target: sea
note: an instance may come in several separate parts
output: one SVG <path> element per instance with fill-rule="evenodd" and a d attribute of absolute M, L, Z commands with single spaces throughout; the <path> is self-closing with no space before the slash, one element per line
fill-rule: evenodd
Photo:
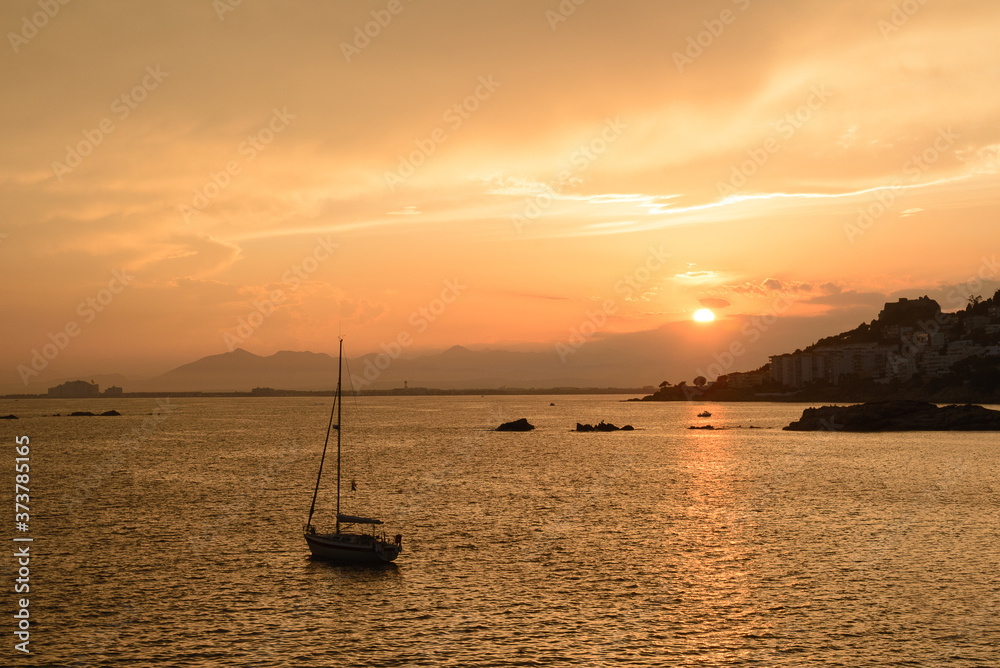
<path fill-rule="evenodd" d="M 383 666 L 1000 666 L 1000 439 L 996 433 L 807 433 L 782 431 L 807 405 L 782 403 L 626 403 L 623 396 L 570 396 L 346 397 L 343 405 L 342 512 L 381 518 L 387 535 L 402 534 L 403 553 L 392 565 L 377 568 L 344 566 L 312 560 L 303 536 L 331 412 L 329 397 L 0 400 L 4 440 L 3 488 L 8 502 L 2 610 L 3 666 Z M 336 494 L 335 438 L 320 483 L 314 525 L 332 527 Z M 28 437 L 26 492 L 27 519 L 19 529 L 14 516 L 16 437 Z M 632 424 L 634 431 L 576 433 L 576 422 Z M 525 416 L 537 429 L 521 433 L 495 432 L 496 425 Z M 112 410 L 121 416 L 70 417 L 68 412 Z M 28 644 L 16 649 L 26 609 Z M 720 430 L 690 430 L 709 423 Z"/>

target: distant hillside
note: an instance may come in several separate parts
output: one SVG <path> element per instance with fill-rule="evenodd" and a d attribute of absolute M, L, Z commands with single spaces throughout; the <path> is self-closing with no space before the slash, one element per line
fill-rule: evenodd
<path fill-rule="evenodd" d="M 270 356 L 259 356 L 242 349 L 237 349 L 231 352 L 205 357 L 148 380 L 130 383 L 135 390 L 170 391 L 248 391 L 258 386 L 311 390 L 333 389 L 336 385 L 337 373 L 337 359 L 324 353 L 280 351 Z"/>
<path fill-rule="evenodd" d="M 370 354 L 345 360 L 345 386 L 358 390 L 380 390 L 407 386 L 453 389 L 516 387 L 528 388 L 628 386 L 630 380 L 641 376 L 649 364 L 638 357 L 619 356 L 620 364 L 612 364 L 604 355 L 595 355 L 600 346 L 596 345 L 565 364 L 555 352 L 520 352 L 501 350 L 471 350 L 458 345 L 439 353 L 391 360 L 384 354 Z M 270 356 L 260 356 L 238 348 L 232 352 L 209 356 L 176 368 L 159 376 L 129 383 L 126 391 L 168 391 L 243 392 L 262 387 L 290 390 L 330 390 L 336 385 L 338 367 L 337 358 L 324 353 L 282 351 Z"/>

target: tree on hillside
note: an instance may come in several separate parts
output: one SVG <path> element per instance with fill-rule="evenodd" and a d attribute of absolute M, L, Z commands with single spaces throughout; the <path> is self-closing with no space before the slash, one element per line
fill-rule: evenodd
<path fill-rule="evenodd" d="M 972 310 L 981 303 L 982 303 L 983 299 L 981 295 L 972 295 L 970 294 L 968 298 L 968 305 L 966 310 Z"/>
<path fill-rule="evenodd" d="M 694 385 L 700 389 L 704 387 L 707 383 L 707 379 L 703 376 L 697 376 L 693 381 Z"/>
<path fill-rule="evenodd" d="M 671 382 L 664 380 L 666 381 L 661 382 L 659 385 L 660 388 L 666 388 L 671 386 Z"/>

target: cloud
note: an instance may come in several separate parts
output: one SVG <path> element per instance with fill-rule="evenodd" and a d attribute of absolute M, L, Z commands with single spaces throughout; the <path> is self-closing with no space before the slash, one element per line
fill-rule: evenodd
<path fill-rule="evenodd" d="M 383 315 L 386 311 L 385 305 L 380 303 L 370 301 L 367 299 L 354 299 L 344 298 L 337 301 L 337 306 L 342 317 L 351 320 L 355 320 L 360 324 L 367 324 L 373 322 Z"/>
<path fill-rule="evenodd" d="M 539 195 L 552 195 L 556 194 L 551 186 L 546 183 L 526 178 L 497 175 L 484 179 L 487 189 L 487 194 L 517 197 L 533 197 Z"/>
<path fill-rule="evenodd" d="M 822 283 L 819 287 L 820 292 L 827 295 L 841 293 L 843 289 L 840 285 L 832 282 L 827 283 Z"/>
<path fill-rule="evenodd" d="M 176 233 L 167 238 L 149 246 L 150 250 L 145 257 L 137 260 L 133 265 L 141 274 L 143 278 L 168 281 L 183 278 L 202 278 L 219 273 L 230 266 L 240 258 L 241 250 L 237 245 L 202 234 Z"/>
<path fill-rule="evenodd" d="M 732 305 L 727 299 L 717 298 L 700 298 L 699 303 L 703 306 L 709 308 L 726 308 Z"/>
<path fill-rule="evenodd" d="M 795 294 L 810 293 L 814 288 L 813 283 L 788 280 L 783 281 L 775 278 L 768 278 L 759 282 L 749 281 L 721 286 L 723 290 L 739 295 L 766 296 L 775 293 Z"/>
<path fill-rule="evenodd" d="M 887 295 L 881 293 L 871 292 L 859 292 L 851 290 L 818 296 L 805 300 L 804 303 L 841 307 L 865 306 L 880 307 L 890 300 Z"/>
<path fill-rule="evenodd" d="M 564 296 L 540 294 L 522 293 L 509 293 L 514 296 L 527 298 L 530 299 L 534 299 L 558 301 L 564 301 L 569 299 L 569 297 Z"/>
<path fill-rule="evenodd" d="M 807 282 L 791 281 L 783 281 L 773 278 L 768 278 L 761 284 L 765 289 L 778 292 L 795 293 L 800 293 L 811 292 L 813 289 L 813 285 Z"/>
<path fill-rule="evenodd" d="M 717 281 L 721 276 L 715 271 L 689 271 L 681 274 L 675 274 L 673 279 L 678 282 L 688 284 L 698 284 Z"/>

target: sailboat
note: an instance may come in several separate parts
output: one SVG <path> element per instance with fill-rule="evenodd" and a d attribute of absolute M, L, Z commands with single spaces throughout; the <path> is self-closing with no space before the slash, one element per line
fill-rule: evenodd
<path fill-rule="evenodd" d="M 340 339 L 339 350 L 337 390 L 332 408 L 315 488 L 307 522 L 304 529 L 304 536 L 314 558 L 345 563 L 366 564 L 388 563 L 396 559 L 402 550 L 402 536 L 398 533 L 391 542 L 387 540 L 384 532 L 377 534 L 377 527 L 383 524 L 381 520 L 365 517 L 341 514 L 341 464 L 343 340 Z M 332 429 L 337 431 L 337 498 L 335 530 L 331 533 L 320 533 L 312 523 L 323 470 L 323 466 Z M 342 532 L 342 526 L 355 530 Z"/>

